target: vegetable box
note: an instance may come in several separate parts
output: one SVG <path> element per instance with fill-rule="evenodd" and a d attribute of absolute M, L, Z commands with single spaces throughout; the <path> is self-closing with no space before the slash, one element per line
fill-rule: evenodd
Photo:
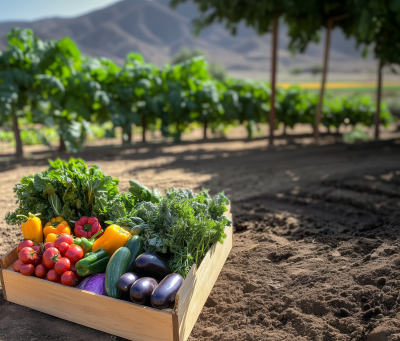
<path fill-rule="evenodd" d="M 232 247 L 232 226 L 226 226 L 225 231 L 227 236 L 223 244 L 217 243 L 211 247 L 199 267 L 193 265 L 177 294 L 173 309 L 160 310 L 145 306 L 96 294 L 75 288 L 68 287 L 34 277 L 26 276 L 13 271 L 13 264 L 18 258 L 17 247 L 0 259 L 0 278 L 5 300 L 18 304 L 64 319 L 131 340 L 140 341 L 186 341 L 215 283 Z M 227 217 L 231 218 L 231 214 L 226 212 Z"/>

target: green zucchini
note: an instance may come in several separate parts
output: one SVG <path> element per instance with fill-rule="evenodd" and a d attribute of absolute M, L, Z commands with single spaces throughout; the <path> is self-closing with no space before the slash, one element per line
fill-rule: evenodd
<path fill-rule="evenodd" d="M 127 267 L 130 260 L 131 254 L 130 250 L 125 247 L 121 247 L 115 251 L 108 263 L 106 270 L 105 285 L 106 291 L 109 297 L 118 298 L 122 295 L 121 294 L 118 288 L 118 282 L 121 276 L 126 273 Z"/>
<path fill-rule="evenodd" d="M 134 235 L 129 239 L 125 245 L 125 247 L 129 249 L 131 253 L 130 260 L 128 264 L 126 272 L 130 272 L 134 271 L 134 267 L 136 258 L 141 254 L 143 253 L 143 242 L 139 236 L 138 235 Z"/>

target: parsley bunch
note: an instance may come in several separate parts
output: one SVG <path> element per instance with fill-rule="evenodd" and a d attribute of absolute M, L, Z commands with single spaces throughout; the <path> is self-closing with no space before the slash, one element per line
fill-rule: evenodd
<path fill-rule="evenodd" d="M 195 194 L 189 189 L 179 189 L 172 188 L 166 191 L 166 195 L 159 204 L 153 204 L 149 202 L 143 202 L 137 206 L 137 214 L 143 217 L 148 225 L 144 233 L 141 237 L 144 243 L 144 248 L 148 252 L 164 253 L 169 260 L 169 265 L 172 272 L 181 274 L 185 278 L 193 264 L 199 265 L 212 244 L 218 242 L 222 243 L 226 236 L 224 232 L 225 226 L 231 224 L 230 219 L 223 215 L 227 210 L 226 206 L 229 202 L 222 192 L 218 194 L 213 198 L 209 197 L 208 190 L 202 190 L 199 194 Z"/>

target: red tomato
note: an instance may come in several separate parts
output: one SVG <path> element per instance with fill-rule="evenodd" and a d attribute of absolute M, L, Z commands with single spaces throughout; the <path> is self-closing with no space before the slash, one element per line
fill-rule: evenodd
<path fill-rule="evenodd" d="M 36 253 L 31 247 L 25 247 L 20 251 L 19 255 L 19 259 L 25 264 L 33 264 L 36 259 L 37 258 Z"/>
<path fill-rule="evenodd" d="M 63 273 L 61 277 L 61 281 L 63 285 L 68 286 L 76 286 L 78 283 L 78 279 L 77 279 L 75 274 L 71 271 L 66 271 L 68 272 Z"/>
<path fill-rule="evenodd" d="M 58 248 L 62 256 L 66 255 L 65 254 L 68 250 L 70 246 L 71 245 L 65 242 L 63 242 L 59 244 Z"/>
<path fill-rule="evenodd" d="M 35 270 L 35 268 L 33 264 L 22 264 L 20 268 L 20 273 L 26 276 L 29 276 L 33 274 Z"/>
<path fill-rule="evenodd" d="M 25 240 L 23 241 L 18 244 L 17 251 L 19 252 L 25 247 L 30 247 L 34 246 L 34 245 L 33 241 L 29 240 Z"/>
<path fill-rule="evenodd" d="M 21 265 L 24 263 L 20 262 L 22 261 L 18 259 L 18 260 L 15 261 L 13 265 L 13 268 L 15 272 L 20 272 Z"/>
<path fill-rule="evenodd" d="M 48 270 L 43 264 L 39 264 L 35 269 L 35 273 L 36 277 L 40 278 L 44 278 L 46 275 Z"/>
<path fill-rule="evenodd" d="M 62 274 L 70 269 L 70 264 L 71 266 L 70 260 L 66 258 L 60 258 L 56 264 L 55 263 L 54 270 L 58 273 L 56 274 L 62 275 Z"/>
<path fill-rule="evenodd" d="M 54 266 L 57 260 L 61 258 L 61 257 L 60 253 L 58 249 L 54 247 L 51 247 L 44 252 L 43 256 L 44 264 L 47 268 L 52 269 Z"/>
<path fill-rule="evenodd" d="M 76 277 L 78 280 L 79 281 L 80 281 L 84 278 L 80 276 L 77 273 L 76 264 L 72 263 L 71 262 L 70 268 L 69 270 L 73 272 L 76 276 Z"/>
<path fill-rule="evenodd" d="M 96 221 L 98 224 L 98 219 L 95 217 L 89 217 L 88 220 L 87 224 L 93 225 Z"/>
<path fill-rule="evenodd" d="M 46 250 L 51 247 L 55 247 L 54 243 L 48 242 L 44 244 L 44 246 L 45 250 Z"/>
<path fill-rule="evenodd" d="M 62 233 L 55 241 L 55 247 L 58 248 L 61 243 L 66 242 L 68 244 L 73 244 L 73 237 L 70 235 L 66 233 Z"/>
<path fill-rule="evenodd" d="M 40 256 L 41 254 L 41 250 L 40 246 L 34 245 L 33 247 L 32 245 L 32 249 L 37 253 L 37 256 Z"/>
<path fill-rule="evenodd" d="M 47 274 L 46 278 L 50 281 L 54 282 L 58 282 L 60 279 L 60 275 L 58 275 L 56 271 L 54 269 L 50 269 L 47 273 Z"/>
<path fill-rule="evenodd" d="M 75 263 L 79 261 L 83 256 L 84 253 L 82 248 L 77 245 L 73 244 L 71 244 L 65 255 L 65 257 L 69 259 L 72 262 L 70 263 Z"/>
<path fill-rule="evenodd" d="M 42 257 L 40 256 L 38 256 L 32 264 L 36 267 L 38 265 L 42 263 Z"/>

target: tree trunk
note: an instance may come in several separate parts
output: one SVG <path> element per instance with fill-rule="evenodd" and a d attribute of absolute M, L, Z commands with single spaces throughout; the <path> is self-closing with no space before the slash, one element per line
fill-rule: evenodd
<path fill-rule="evenodd" d="M 374 122 L 375 128 L 375 140 L 379 140 L 379 135 L 380 115 L 380 106 L 381 102 L 382 84 L 382 66 L 381 62 L 379 62 L 378 71 L 378 75 L 377 94 L 377 105 Z"/>
<path fill-rule="evenodd" d="M 287 126 L 284 122 L 283 131 L 283 135 L 286 136 L 287 132 L 286 133 L 287 127 Z"/>
<path fill-rule="evenodd" d="M 329 52 L 331 33 L 332 28 L 333 24 L 333 20 L 334 19 L 330 18 L 327 23 L 326 34 L 325 48 L 324 55 L 324 61 L 322 75 L 322 79 L 319 99 L 315 119 L 315 124 L 314 135 L 317 140 L 320 136 L 319 131 L 319 126 L 321 118 L 323 102 L 323 98 L 325 89 L 326 78 L 328 66 Z"/>
<path fill-rule="evenodd" d="M 14 112 L 12 115 L 13 125 L 13 130 L 16 143 L 16 156 L 22 156 L 23 154 L 23 149 L 22 144 L 19 127 L 18 124 L 18 119 Z"/>
<path fill-rule="evenodd" d="M 203 130 L 203 139 L 206 140 L 207 138 L 207 126 L 208 124 L 207 119 L 204 123 Z"/>
<path fill-rule="evenodd" d="M 127 130 L 123 129 L 122 136 L 122 144 L 128 144 L 132 143 L 132 130 L 131 125 L 128 125 L 128 129 Z M 127 138 L 127 140 L 124 139 L 124 135 L 126 134 Z"/>
<path fill-rule="evenodd" d="M 271 104 L 269 122 L 270 128 L 269 141 L 269 145 L 273 145 L 274 136 L 275 120 L 276 113 L 275 106 L 276 81 L 276 73 L 277 51 L 278 25 L 279 17 L 277 16 L 274 18 L 272 35 L 273 39 L 272 53 L 271 76 Z"/>
<path fill-rule="evenodd" d="M 64 152 L 66 151 L 66 147 L 65 142 L 62 136 L 61 135 L 60 133 L 59 138 L 59 150 L 60 152 Z"/>
<path fill-rule="evenodd" d="M 142 118 L 142 142 L 145 143 L 146 141 L 146 118 L 144 115 Z"/>

